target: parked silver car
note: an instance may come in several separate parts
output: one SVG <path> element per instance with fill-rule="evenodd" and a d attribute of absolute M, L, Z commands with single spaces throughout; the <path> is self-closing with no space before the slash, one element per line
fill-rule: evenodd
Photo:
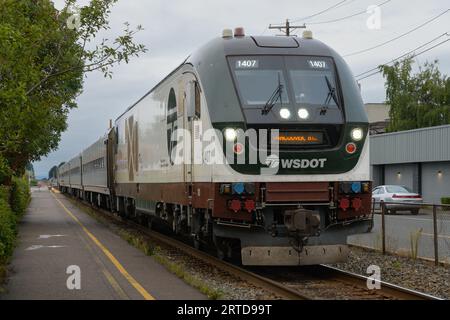
<path fill-rule="evenodd" d="M 372 192 L 372 196 L 375 202 L 375 207 L 379 209 L 381 208 L 381 203 L 385 201 L 386 205 L 387 213 L 395 213 L 398 211 L 409 211 L 413 214 L 418 215 L 420 208 L 419 204 L 423 203 L 423 199 L 419 194 L 411 192 L 408 188 L 404 186 L 392 185 L 382 185 L 374 188 Z M 396 203 L 389 203 L 394 202 Z"/>

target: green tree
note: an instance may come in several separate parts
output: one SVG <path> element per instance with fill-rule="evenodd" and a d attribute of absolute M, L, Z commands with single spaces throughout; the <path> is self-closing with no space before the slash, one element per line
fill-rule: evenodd
<path fill-rule="evenodd" d="M 386 80 L 385 85 L 386 89 L 387 103 L 391 105 L 390 115 L 391 121 L 387 131 L 392 132 L 441 125 L 450 124 L 450 79 L 439 71 L 437 61 L 430 63 L 428 62 L 421 66 L 416 74 L 412 74 L 412 68 L 413 60 L 410 58 L 396 63 L 392 66 L 379 66 Z"/>
<path fill-rule="evenodd" d="M 27 163 L 36 161 L 57 148 L 62 132 L 66 130 L 68 112 L 76 106 L 76 98 L 82 92 L 83 78 L 86 73 L 99 70 L 106 77 L 112 77 L 112 66 L 122 62 L 128 63 L 130 58 L 146 51 L 144 45 L 135 43 L 134 35 L 142 29 L 139 25 L 133 31 L 128 23 L 124 24 L 123 33 L 112 40 L 99 39 L 99 34 L 110 28 L 109 23 L 110 10 L 117 0 L 91 0 L 89 4 L 78 11 L 73 11 L 76 0 L 66 0 L 65 7 L 59 12 L 50 0 L 0 0 L 0 178 L 9 182 L 11 174 L 22 174 Z"/>

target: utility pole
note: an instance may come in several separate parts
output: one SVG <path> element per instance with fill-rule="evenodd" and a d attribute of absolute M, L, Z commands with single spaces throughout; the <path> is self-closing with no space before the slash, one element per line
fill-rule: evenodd
<path fill-rule="evenodd" d="M 293 31 L 300 28 L 306 28 L 305 24 L 304 24 L 301 26 L 291 25 L 288 18 L 287 20 L 286 18 L 286 22 L 285 24 L 275 25 L 270 24 L 269 27 L 269 29 L 277 29 L 281 31 L 287 35 L 285 36 L 289 36 L 291 35 L 291 31 Z"/>

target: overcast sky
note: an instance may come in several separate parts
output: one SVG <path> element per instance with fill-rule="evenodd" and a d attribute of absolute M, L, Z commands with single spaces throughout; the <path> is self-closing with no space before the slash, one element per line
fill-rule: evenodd
<path fill-rule="evenodd" d="M 138 41 L 145 44 L 149 50 L 146 54 L 114 69 L 113 79 L 106 79 L 99 73 L 90 74 L 85 80 L 84 91 L 78 100 L 78 109 L 72 111 L 69 117 L 69 129 L 63 134 L 59 149 L 34 165 L 37 177 L 45 177 L 52 166 L 68 160 L 97 139 L 106 131 L 109 119 L 114 119 L 177 66 L 194 50 L 212 38 L 220 36 L 223 28 L 245 27 L 246 35 L 275 35 L 280 33 L 266 28 L 269 24 L 282 22 L 287 18 L 295 20 L 314 15 L 340 2 L 339 0 L 308 1 L 304 0 L 208 0 L 120 0 L 111 11 L 111 35 L 118 35 L 127 20 L 133 26 L 140 24 L 146 29 L 137 36 Z M 316 38 L 324 42 L 343 55 L 372 47 L 398 36 L 418 26 L 450 8 L 449 0 L 392 0 L 381 7 L 381 29 L 368 29 L 366 22 L 370 15 L 365 13 L 337 22 L 307 25 Z M 404 37 L 373 50 L 345 58 L 356 75 L 399 56 L 450 30 L 450 11 L 436 20 Z M 348 0 L 333 9 L 305 20 L 304 23 L 323 22 L 348 16 L 365 10 L 371 5 L 379 5 L 387 0 Z M 378 75 L 361 81 L 364 102 L 383 102 L 385 98 L 384 80 Z M 439 59 L 442 73 L 450 75 L 450 41 L 416 58 L 417 63 Z M 61 9 L 62 0 L 55 0 L 55 5 Z M 89 1 L 78 1 L 81 6 Z"/>

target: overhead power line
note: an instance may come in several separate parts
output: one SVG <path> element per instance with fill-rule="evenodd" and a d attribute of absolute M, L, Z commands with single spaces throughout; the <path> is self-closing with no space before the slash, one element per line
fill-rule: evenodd
<path fill-rule="evenodd" d="M 447 9 L 431 19 L 408 31 L 400 35 L 389 40 L 374 46 L 361 50 L 344 55 L 343 57 L 347 57 L 367 52 L 380 47 L 397 40 L 423 27 L 436 20 L 445 14 L 450 11 L 450 9 Z"/>
<path fill-rule="evenodd" d="M 411 56 L 411 58 L 414 58 L 435 48 L 440 46 L 450 41 L 450 39 L 449 39 L 442 41 L 435 45 L 429 48 L 422 51 Z M 381 72 L 379 69 L 378 71 L 374 72 L 363 77 L 357 79 L 357 81 L 360 81 L 375 75 Z"/>
<path fill-rule="evenodd" d="M 403 58 L 404 57 L 408 56 L 412 53 L 416 52 L 418 50 L 423 48 L 441 38 L 445 36 L 450 36 L 450 32 L 446 32 L 421 45 L 394 59 L 381 65 L 386 65 L 394 62 Z M 354 77 L 358 78 L 364 75 L 379 69 L 379 66 L 373 68 L 359 74 Z"/>
<path fill-rule="evenodd" d="M 307 25 L 315 25 L 332 23 L 341 21 L 349 19 L 359 15 L 366 14 L 367 14 L 367 9 L 360 11 L 353 14 L 349 15 L 339 18 L 323 21 L 307 23 Z M 380 7 L 392 1 L 393 0 L 388 0 L 376 5 L 379 7 Z"/>
<path fill-rule="evenodd" d="M 292 20 L 292 22 L 304 21 L 311 18 L 315 17 L 331 10 L 337 7 L 338 7 L 344 3 L 348 1 L 347 0 L 343 0 L 323 10 L 311 15 L 305 17 Z"/>

